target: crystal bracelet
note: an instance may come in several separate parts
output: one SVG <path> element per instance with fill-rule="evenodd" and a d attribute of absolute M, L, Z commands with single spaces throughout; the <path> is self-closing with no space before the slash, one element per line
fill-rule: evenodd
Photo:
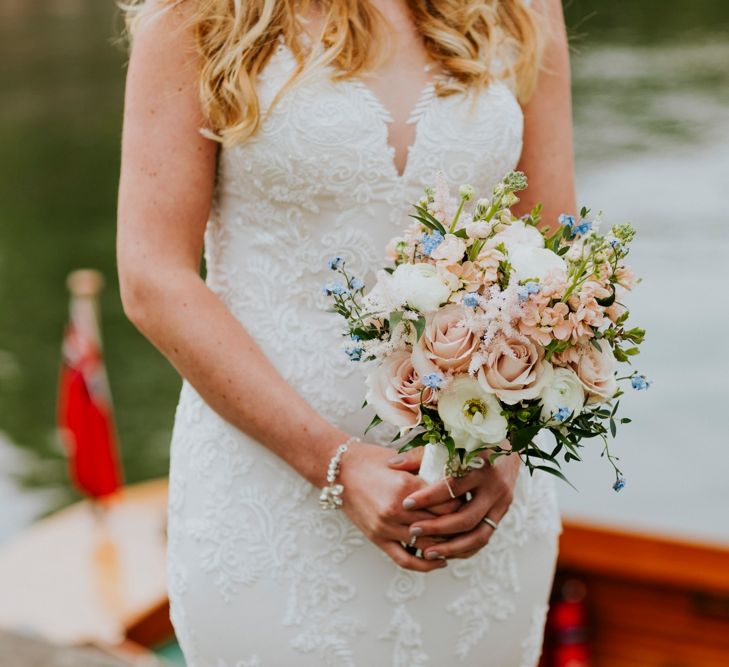
<path fill-rule="evenodd" d="M 335 454 L 330 460 L 326 477 L 327 485 L 322 488 L 319 499 L 320 505 L 323 509 L 339 509 L 343 503 L 341 496 L 344 489 L 343 484 L 335 484 L 336 479 L 340 471 L 342 457 L 347 450 L 349 446 L 355 442 L 361 442 L 360 438 L 352 436 L 338 447 Z"/>

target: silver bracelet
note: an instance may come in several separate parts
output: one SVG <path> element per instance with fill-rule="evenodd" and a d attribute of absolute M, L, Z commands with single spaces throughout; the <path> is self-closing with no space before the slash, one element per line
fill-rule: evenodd
<path fill-rule="evenodd" d="M 352 443 L 361 441 L 359 437 L 352 436 L 337 448 L 336 452 L 329 462 L 326 480 L 328 484 L 322 488 L 319 499 L 320 506 L 324 509 L 339 509 L 343 503 L 341 496 L 344 489 L 343 484 L 335 484 L 336 479 L 340 471 L 342 457 Z"/>

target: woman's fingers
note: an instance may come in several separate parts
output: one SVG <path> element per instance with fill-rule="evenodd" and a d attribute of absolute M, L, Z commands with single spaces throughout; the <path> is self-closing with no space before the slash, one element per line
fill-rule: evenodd
<path fill-rule="evenodd" d="M 424 519 L 416 522 L 410 526 L 410 535 L 452 535 L 469 531 L 476 527 L 494 504 L 495 500 L 489 493 L 482 491 L 475 494 L 470 502 L 463 503 L 457 511 L 437 517 Z"/>
<path fill-rule="evenodd" d="M 388 464 L 390 468 L 398 470 L 416 473 L 419 471 L 423 454 L 423 447 L 417 447 L 400 454 L 395 455 L 388 459 Z"/>
<path fill-rule="evenodd" d="M 379 545 L 397 565 L 406 569 L 423 572 L 427 572 L 447 566 L 447 561 L 443 558 L 435 558 L 427 559 L 421 558 L 407 552 L 399 542 L 391 541 L 385 541 Z"/>
<path fill-rule="evenodd" d="M 403 507 L 408 510 L 426 508 L 447 502 L 464 494 L 477 486 L 478 480 L 470 473 L 462 477 L 454 478 L 450 477 L 438 481 L 423 488 L 410 493 L 403 501 Z"/>
<path fill-rule="evenodd" d="M 412 535 L 407 525 L 396 525 L 392 524 L 384 527 L 377 533 L 377 537 L 382 539 L 411 544 L 416 547 L 422 549 L 429 547 L 442 542 L 444 538 L 436 536 L 422 536 Z M 413 538 L 415 538 L 415 543 L 413 544 Z"/>
<path fill-rule="evenodd" d="M 447 502 L 428 507 L 427 511 L 438 516 L 451 513 L 457 511 L 463 506 L 465 501 L 459 498 L 454 499 L 449 499 Z"/>
<path fill-rule="evenodd" d="M 439 544 L 428 547 L 423 550 L 423 558 L 427 560 L 437 560 L 443 558 L 463 558 L 470 557 L 484 547 L 495 533 L 495 529 L 483 521 L 483 517 L 487 515 L 498 524 L 508 509 L 508 505 L 502 502 L 490 508 L 482 517 L 474 529 L 455 536 Z"/>

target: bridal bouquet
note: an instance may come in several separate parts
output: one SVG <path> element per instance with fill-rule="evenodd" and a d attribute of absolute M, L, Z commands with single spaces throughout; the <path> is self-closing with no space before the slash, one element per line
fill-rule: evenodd
<path fill-rule="evenodd" d="M 608 444 L 608 433 L 615 436 L 617 424 L 631 421 L 618 415 L 621 379 L 636 389 L 646 389 L 651 383 L 635 370 L 618 377 L 618 366 L 630 363 L 645 335 L 644 329 L 626 327 L 629 313 L 619 298 L 637 282 L 625 260 L 635 233 L 630 224 L 614 225 L 607 234 L 599 233 L 600 218 L 583 209 L 578 218 L 562 214 L 558 231 L 551 233 L 538 229 L 541 206 L 519 219 L 510 210 L 527 184 L 523 173 L 511 172 L 494 188 L 489 198 L 475 200 L 474 188 L 463 184 L 453 198 L 442 174 L 414 206 L 413 221 L 385 250 L 391 265 L 378 272 L 376 283 L 366 294 L 362 279 L 350 274 L 342 257 L 332 257 L 328 266 L 341 277 L 323 287 L 337 313 L 346 320 L 347 354 L 355 362 L 369 362 L 366 401 L 377 413 L 367 430 L 383 421 L 399 429 L 394 441 L 403 442 L 400 452 L 425 445 L 420 474 L 427 480 L 462 475 L 487 460 L 516 453 L 531 472 L 542 470 L 564 478 L 558 458 L 578 461 L 582 440 L 598 438 L 616 474 L 615 491 L 626 483 Z M 545 428 L 555 436 L 547 447 L 538 435 Z"/>

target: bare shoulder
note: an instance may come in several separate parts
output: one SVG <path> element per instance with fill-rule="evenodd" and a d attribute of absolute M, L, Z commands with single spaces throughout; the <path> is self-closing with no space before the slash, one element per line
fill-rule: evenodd
<path fill-rule="evenodd" d="M 194 34 L 184 4 L 160 8 L 150 6 L 137 21 L 134 29 L 126 83 L 119 202 L 119 255 L 128 265 L 138 260 L 140 246 L 144 246 L 147 257 L 155 257 L 158 265 L 161 257 L 184 256 L 192 267 L 198 262 L 204 228 L 213 194 L 218 144 L 202 135 L 200 129 L 206 125 L 199 94 L 199 66 Z"/>
<path fill-rule="evenodd" d="M 200 130 L 206 125 L 199 94 L 200 67 L 191 20 L 190 3 L 182 2 L 164 3 L 154 0 L 143 12 L 134 23 L 125 95 L 124 142 L 128 155 L 137 158 L 154 153 L 159 161 L 164 155 L 180 159 L 182 152 L 196 155 L 198 161 L 202 154 L 210 158 L 215 154 L 217 145 L 201 135 Z M 209 171 L 210 159 L 204 160 L 197 165 Z"/>
<path fill-rule="evenodd" d="M 162 3 L 156 0 L 146 4 L 134 21 L 131 42 L 131 49 L 128 78 L 143 77 L 150 84 L 169 90 L 174 85 L 180 87 L 191 86 L 195 89 L 199 68 L 189 3 Z"/>

